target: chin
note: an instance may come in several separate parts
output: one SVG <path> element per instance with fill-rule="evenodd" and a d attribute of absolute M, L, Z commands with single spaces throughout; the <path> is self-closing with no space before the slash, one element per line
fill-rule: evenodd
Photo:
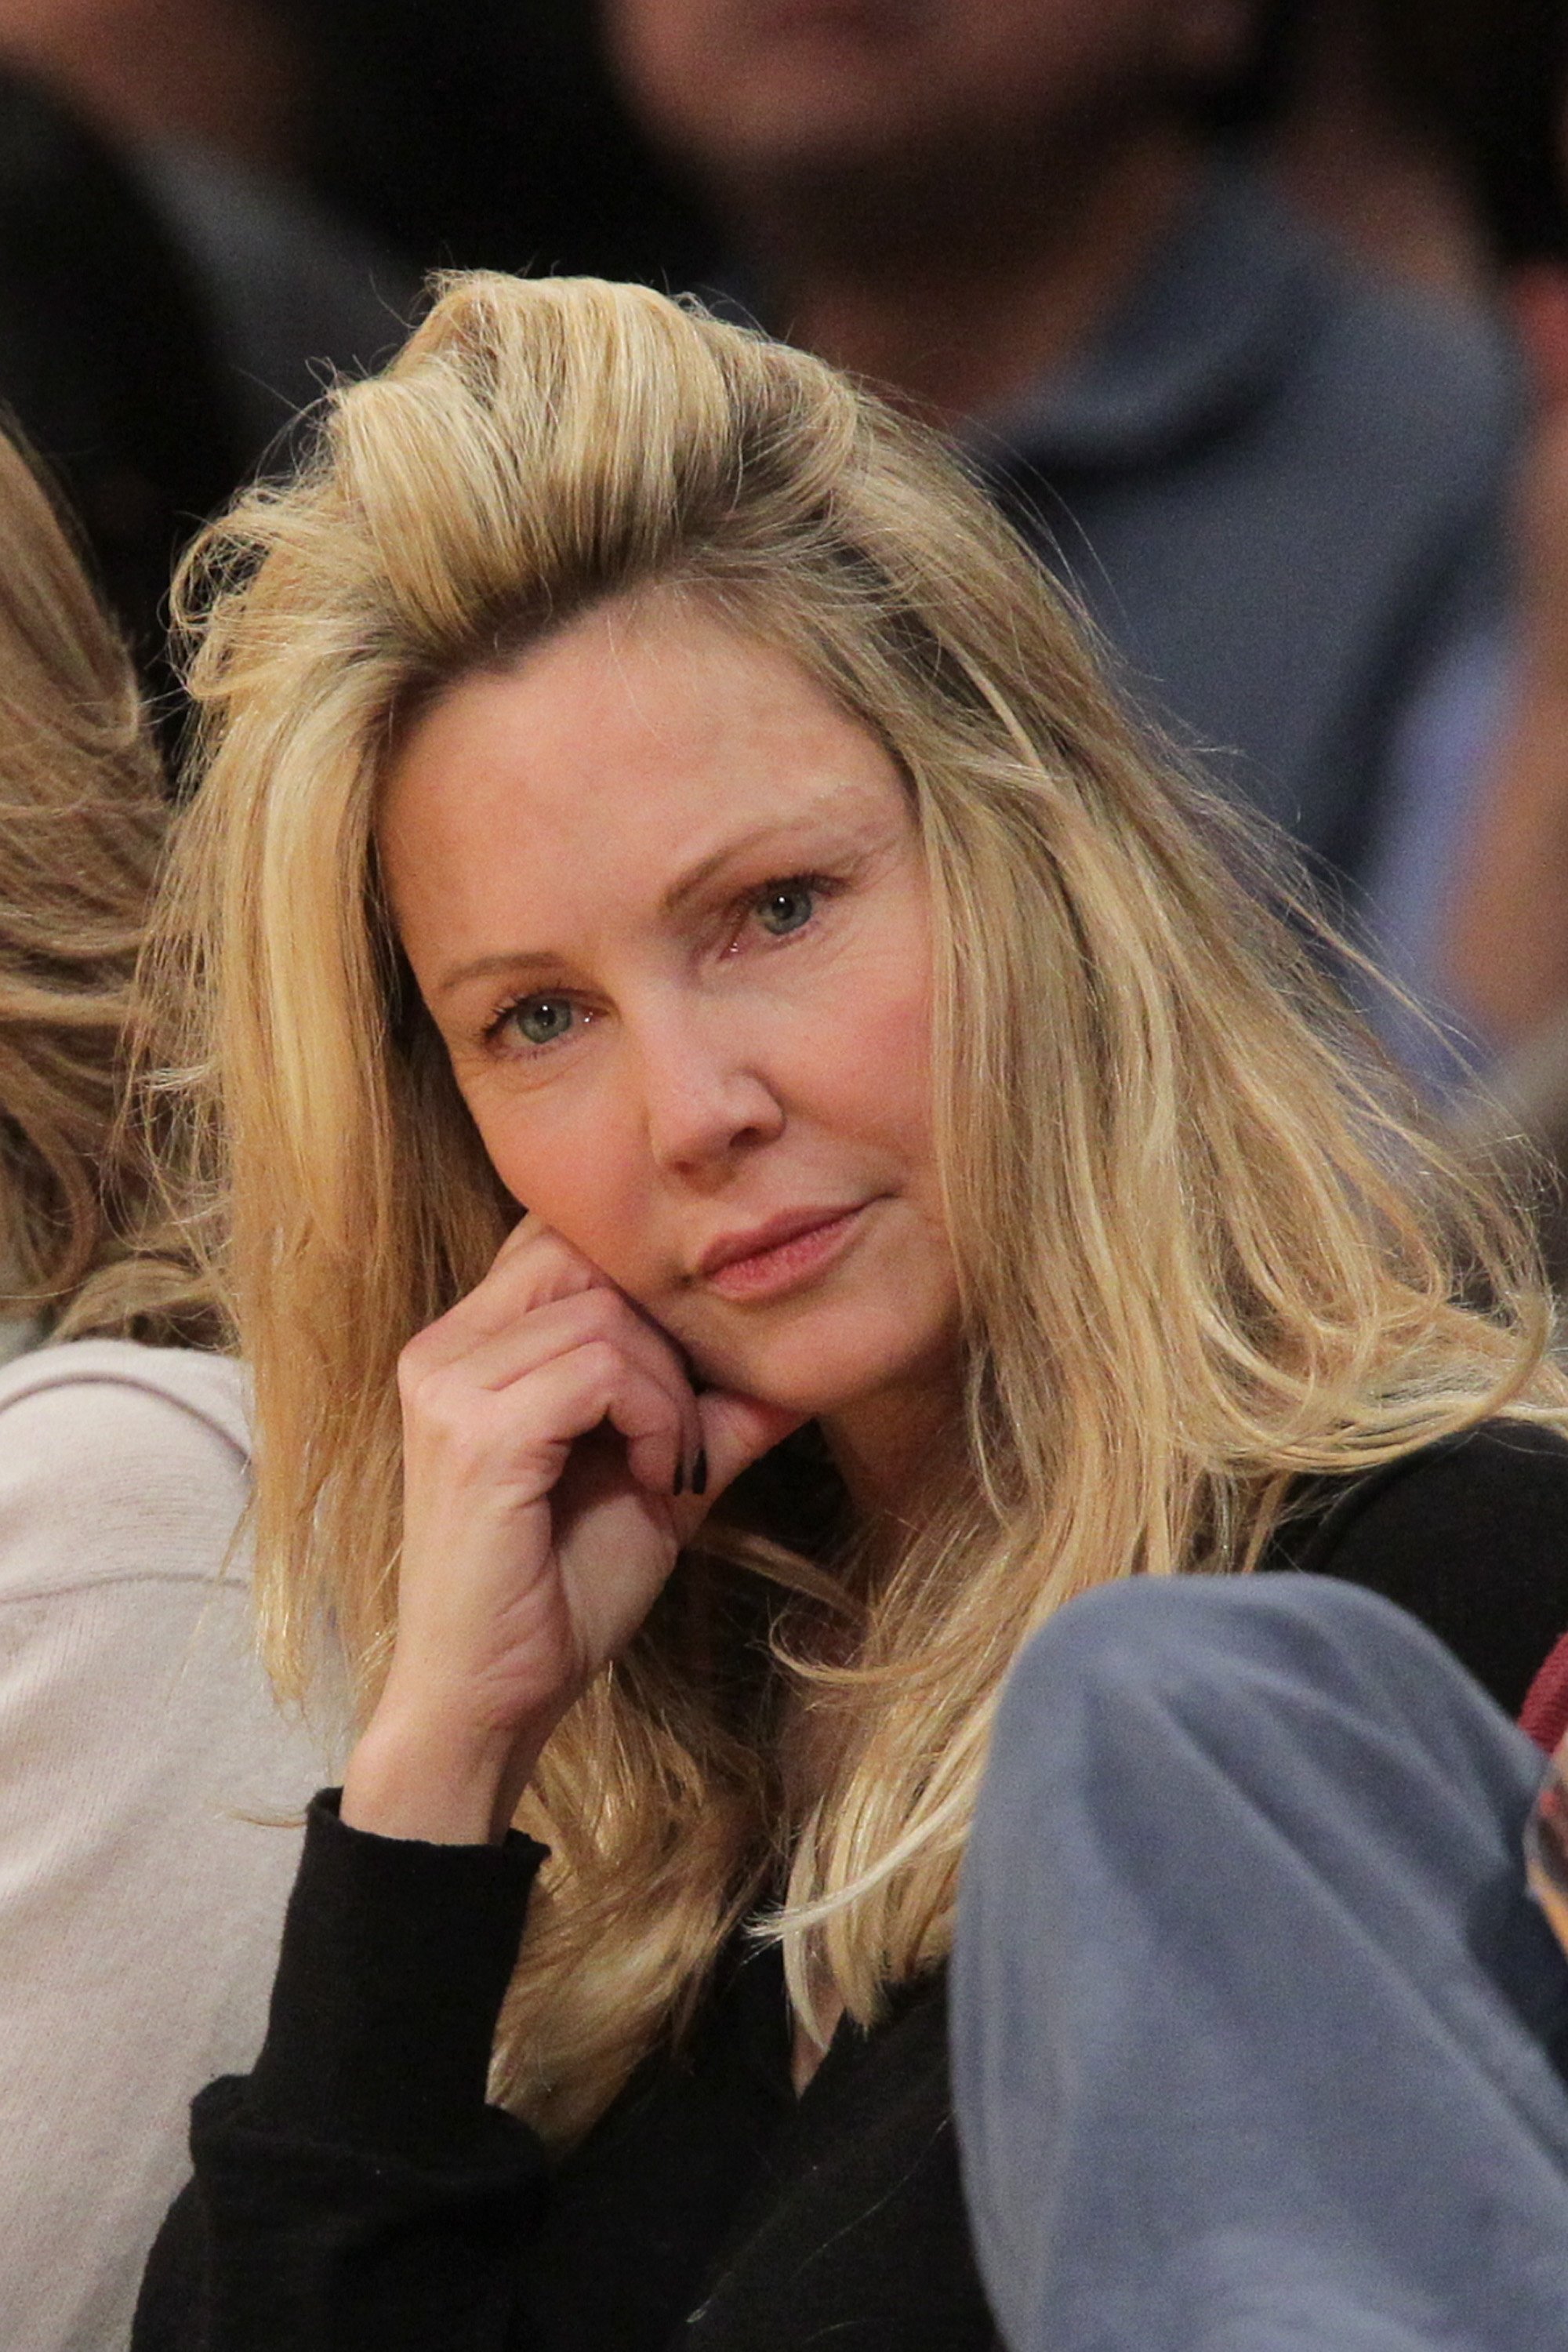
<path fill-rule="evenodd" d="M 851 1314 L 838 1307 L 831 1317 L 808 1318 L 773 1335 L 760 1329 L 735 1340 L 692 1348 L 693 1361 L 706 1381 L 809 1419 L 823 1419 L 844 1413 L 874 1396 L 906 1384 L 923 1385 L 952 1353 L 947 1334 L 911 1330 L 907 1324 L 878 1331 L 873 1313 L 863 1308 Z"/>

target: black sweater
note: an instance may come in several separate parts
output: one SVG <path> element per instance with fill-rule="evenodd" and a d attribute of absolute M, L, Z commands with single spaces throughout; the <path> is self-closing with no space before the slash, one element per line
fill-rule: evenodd
<path fill-rule="evenodd" d="M 789 2028 L 777 1953 L 736 1947 L 684 2049 L 650 2059 L 578 2149 L 552 2168 L 528 2127 L 484 2101 L 488 2052 L 542 1849 L 514 1833 L 499 1850 L 384 1840 L 343 1827 L 329 1798 L 315 1804 L 287 1922 L 266 2044 L 253 2074 L 210 2084 L 193 2107 L 194 2179 L 172 2210 L 148 2266 L 132 2352 L 987 2352 L 998 2343 L 973 2266 L 960 2191 L 946 2072 L 944 1971 L 904 1991 L 871 2034 L 844 2024 L 802 2098 L 791 2093 Z M 1510 1714 L 1568 1619 L 1568 1444 L 1520 1425 L 1494 1424 L 1362 1479 L 1312 1486 L 1260 1565 L 1342 1576 L 1389 1594 L 1437 1631 Z"/>

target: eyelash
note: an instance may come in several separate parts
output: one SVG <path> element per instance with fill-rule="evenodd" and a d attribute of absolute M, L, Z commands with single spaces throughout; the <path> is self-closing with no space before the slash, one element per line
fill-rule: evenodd
<path fill-rule="evenodd" d="M 797 889 L 819 900 L 833 898 L 842 886 L 830 877 L 812 872 L 773 877 L 733 903 L 726 919 L 734 923 L 734 931 L 725 953 L 734 953 L 745 918 L 754 916 L 769 898 Z M 549 999 L 555 991 L 531 989 L 510 997 L 494 1010 L 481 1030 L 481 1040 L 488 1048 L 499 1046 L 505 1025 L 521 1007 L 536 999 Z M 798 929 L 770 937 L 769 945 L 782 950 L 814 929 L 817 909 L 814 908 L 812 914 Z M 563 1039 L 537 1045 L 519 1037 L 507 1050 L 528 1059 L 552 1052 Z"/>

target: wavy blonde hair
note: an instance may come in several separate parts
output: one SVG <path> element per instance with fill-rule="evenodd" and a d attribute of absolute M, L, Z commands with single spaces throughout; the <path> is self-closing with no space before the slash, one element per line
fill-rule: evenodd
<path fill-rule="evenodd" d="M 689 1554 L 643 1633 L 556 1732 L 521 1816 L 554 1847 L 497 2048 L 499 2090 L 559 2139 L 580 2132 L 658 2036 L 679 2026 L 736 1923 L 769 1898 L 801 2010 L 836 1993 L 859 2021 L 948 1948 L 959 1864 L 1000 1682 L 1024 1638 L 1071 1594 L 1115 1577 L 1249 1565 L 1298 1474 L 1357 1472 L 1502 1410 L 1560 1418 L 1564 1389 L 1543 1361 L 1548 1312 L 1511 1222 L 1415 1130 L 1327 981 L 1304 914 L 1279 900 L 1239 823 L 1158 758 L 1121 710 L 1063 596 L 937 444 L 811 358 L 632 286 L 458 277 L 384 376 L 336 392 L 297 479 L 249 494 L 198 548 L 183 588 L 204 748 L 163 928 L 162 988 L 186 1006 L 185 1148 L 232 1222 L 216 1260 L 257 1381 L 259 1572 L 270 1656 L 284 1685 L 300 1686 L 323 1623 L 342 1643 L 368 1708 L 391 1650 L 399 1537 L 398 1350 L 480 1277 L 516 1211 L 489 1168 L 389 929 L 372 847 L 380 777 L 411 710 L 607 597 L 679 592 L 797 659 L 897 760 L 925 845 L 935 916 L 938 1153 L 968 1323 L 961 1465 L 874 1578 L 810 1570 L 762 1508 Z M 813 1768 L 787 1780 L 775 1753 L 780 1699 L 814 1711 Z"/>
<path fill-rule="evenodd" d="M 168 819 L 163 774 L 127 649 L 100 608 L 45 487 L 23 452 L 0 432 L 0 1308 L 36 1317 L 53 1337 L 110 1332 L 165 1342 L 212 1339 L 216 1321 L 206 1289 L 171 1232 L 159 1228 L 147 1150 L 119 1113 L 133 1023 L 132 977 Z"/>

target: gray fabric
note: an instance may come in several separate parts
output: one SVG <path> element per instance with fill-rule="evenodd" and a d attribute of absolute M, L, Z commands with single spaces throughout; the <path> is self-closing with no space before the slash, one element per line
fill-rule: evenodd
<path fill-rule="evenodd" d="M 1068 371 L 970 435 L 978 461 L 1034 505 L 1052 552 L 1122 658 L 1129 688 L 1220 776 L 1316 853 L 1357 875 L 1374 847 L 1396 732 L 1462 644 L 1500 604 L 1503 488 L 1520 414 L 1514 373 L 1501 340 L 1481 312 L 1419 298 L 1365 274 L 1329 249 L 1247 169 L 1222 163 L 1110 330 Z"/>
<path fill-rule="evenodd" d="M 1007 1687 L 965 1870 L 952 1985 L 953 2091 L 981 2273 L 1011 2352 L 1517 2352 L 1568 2345 L 1568 2095 L 1552 2057 L 1568 2036 L 1568 1966 L 1523 1889 L 1520 1839 L 1542 1761 L 1428 1633 L 1387 1603 L 1345 1583 L 1307 1577 L 1131 1582 L 1077 1600 L 1025 1651 Z"/>

